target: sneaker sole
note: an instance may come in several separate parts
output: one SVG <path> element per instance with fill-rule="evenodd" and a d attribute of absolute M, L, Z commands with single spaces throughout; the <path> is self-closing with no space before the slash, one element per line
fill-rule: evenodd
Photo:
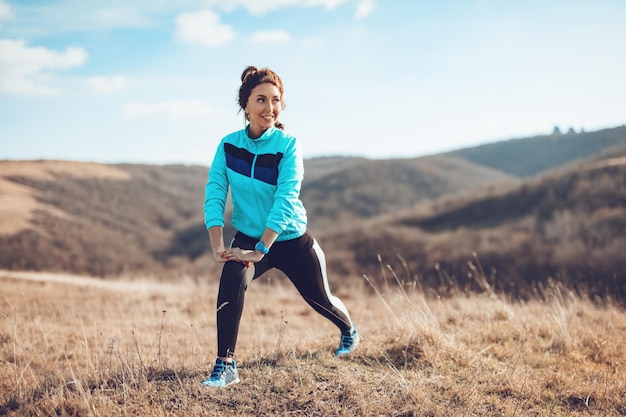
<path fill-rule="evenodd" d="M 223 386 L 219 386 L 205 383 L 203 382 L 205 381 L 201 382 L 202 385 L 209 388 L 225 388 L 231 385 L 238 383 L 240 383 L 240 379 L 238 378 L 234 380 Z"/>
<path fill-rule="evenodd" d="M 240 383 L 240 379 L 238 378 L 234 380 L 224 386 L 224 388 L 225 388 L 231 385 L 235 384 Z"/>

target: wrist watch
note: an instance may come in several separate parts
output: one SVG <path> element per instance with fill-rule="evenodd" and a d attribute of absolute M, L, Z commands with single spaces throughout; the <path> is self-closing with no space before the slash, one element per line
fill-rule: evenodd
<path fill-rule="evenodd" d="M 254 250 L 261 252 L 265 255 L 269 252 L 269 249 L 264 245 L 263 241 L 259 240 L 255 246 Z"/>

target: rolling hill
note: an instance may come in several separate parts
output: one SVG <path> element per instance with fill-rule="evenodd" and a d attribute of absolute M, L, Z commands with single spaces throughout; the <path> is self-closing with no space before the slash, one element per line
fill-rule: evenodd
<path fill-rule="evenodd" d="M 614 149 L 626 146 L 626 125 L 618 127 L 589 132 L 543 135 L 527 138 L 513 139 L 457 150 L 449 153 L 449 155 L 465 159 L 471 162 L 505 172 L 518 177 L 526 178 L 557 167 L 566 165 L 577 160 L 581 160 L 608 152 Z"/>
<path fill-rule="evenodd" d="M 420 285 L 442 292 L 447 285 L 474 286 L 485 284 L 520 295 L 533 285 L 554 276 L 582 289 L 586 283 L 594 282 L 593 293 L 603 295 L 610 289 L 623 298 L 623 263 L 625 194 L 623 156 L 626 150 L 626 126 L 596 132 L 517 139 L 427 157 L 385 160 L 335 157 L 306 160 L 302 197 L 309 213 L 311 227 L 325 247 L 331 272 L 355 277 L 365 273 L 381 279 L 381 262 L 401 265 L 404 281 L 419 278 Z M 163 277 L 212 274 L 217 269 L 207 253 L 209 246 L 201 215 L 207 166 L 165 166 L 54 161 L 0 161 L 0 268 L 70 272 L 104 277 L 147 273 Z M 479 256 L 486 271 L 480 284 L 477 280 L 478 262 L 473 253 Z"/>
<path fill-rule="evenodd" d="M 335 229 L 338 224 L 352 224 L 357 221 L 400 210 L 414 207 L 431 200 L 454 194 L 471 192 L 481 188 L 512 185 L 519 183 L 516 178 L 503 172 L 477 165 L 461 159 L 447 156 L 433 156 L 413 159 L 364 160 L 353 161 L 348 165 L 344 165 L 339 169 L 331 169 L 325 174 L 317 174 L 312 178 L 307 175 L 302 188 L 302 198 L 309 215 L 310 226 L 317 230 Z"/>
<path fill-rule="evenodd" d="M 0 268 L 72 272 L 103 276 L 112 276 L 139 271 L 167 275 L 209 270 L 215 266 L 206 254 L 209 244 L 203 221 L 204 188 L 208 168 L 197 166 L 110 165 L 62 161 L 0 161 L 0 191 L 2 219 L 0 226 Z M 331 158 L 332 162 L 319 159 L 310 163 L 312 174 L 310 193 L 304 186 L 302 195 L 305 202 L 309 202 L 319 224 L 333 229 L 339 211 L 327 207 L 341 208 L 340 204 L 351 204 L 344 186 L 334 193 L 319 186 L 348 178 L 348 188 L 366 195 L 374 202 L 376 197 L 372 192 L 401 185 L 407 188 L 409 180 L 422 176 L 420 184 L 405 192 L 406 197 L 372 205 L 374 210 L 359 213 L 357 219 L 374 216 L 388 210 L 410 207 L 419 199 L 414 195 L 420 187 L 438 195 L 460 191 L 467 187 L 467 180 L 473 178 L 473 187 L 510 177 L 460 161 L 455 169 L 462 181 L 446 175 L 451 163 L 431 162 L 424 160 L 394 161 L 395 170 L 389 171 L 389 161 L 362 161 L 350 158 L 341 159 Z M 369 170 L 377 174 L 369 183 L 359 182 L 354 173 Z M 317 199 L 315 193 L 320 191 L 326 194 L 326 199 Z M 227 238 L 234 232 L 228 224 L 225 231 Z"/>
<path fill-rule="evenodd" d="M 391 218 L 377 219 L 347 233 L 339 232 L 324 237 L 328 260 L 333 269 L 347 275 L 363 273 L 381 277 L 381 267 L 388 264 L 402 275 L 402 280 L 445 293 L 447 288 L 455 287 L 503 291 L 523 298 L 539 286 L 548 284 L 549 280 L 556 280 L 585 295 L 611 298 L 626 302 L 626 156 L 575 164 L 567 168 L 541 176 L 506 190 L 482 193 L 471 198 L 465 197 L 434 204 L 426 209 L 404 212 Z"/>
<path fill-rule="evenodd" d="M 188 237 L 202 220 L 202 196 L 207 174 L 206 167 L 188 166 L 111 165 L 60 161 L 5 161 L 0 164 L 0 186 L 3 216 L 0 225 L 0 264 L 2 268 L 85 273 L 98 276 L 118 275 L 128 271 L 167 271 L 169 267 L 178 268 L 177 258 L 186 263 L 199 257 L 208 247 L 206 231 L 192 239 Z"/>

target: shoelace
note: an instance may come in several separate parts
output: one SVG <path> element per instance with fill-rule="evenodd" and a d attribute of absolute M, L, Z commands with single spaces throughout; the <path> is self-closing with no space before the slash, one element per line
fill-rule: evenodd
<path fill-rule="evenodd" d="M 225 363 L 216 363 L 212 372 L 211 377 L 212 378 L 220 378 L 223 373 L 225 369 L 226 365 Z"/>
<path fill-rule="evenodd" d="M 353 338 L 351 330 L 345 331 L 347 332 L 342 333 L 341 342 L 342 348 L 348 348 L 352 345 L 353 341 Z"/>

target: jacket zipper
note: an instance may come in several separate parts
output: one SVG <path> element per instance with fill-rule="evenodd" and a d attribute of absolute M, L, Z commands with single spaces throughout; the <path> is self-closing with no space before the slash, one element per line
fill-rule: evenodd
<path fill-rule="evenodd" d="M 256 185 L 255 176 L 256 163 L 258 155 L 258 148 L 257 144 L 254 140 L 253 142 L 254 154 L 254 158 L 253 158 L 251 170 L 250 185 L 250 189 L 251 189 L 254 200 L 257 201 Z"/>

